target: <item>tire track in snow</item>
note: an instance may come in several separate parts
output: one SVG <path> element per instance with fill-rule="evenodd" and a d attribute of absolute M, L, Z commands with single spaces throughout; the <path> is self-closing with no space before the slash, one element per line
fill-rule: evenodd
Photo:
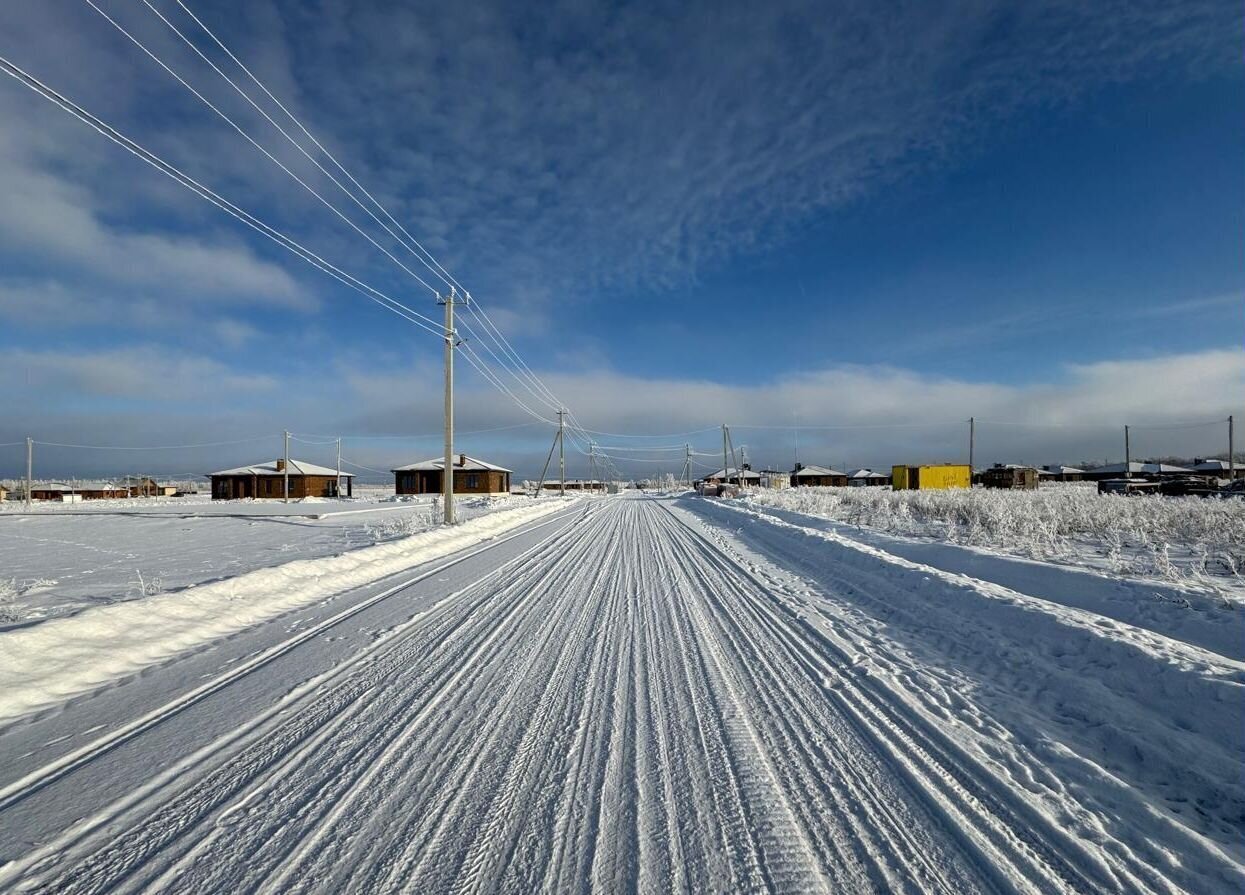
<path fill-rule="evenodd" d="M 1074 891 L 1119 881 L 1093 876 L 1080 852 L 1058 853 L 1066 841 L 1021 810 L 1007 788 L 882 683 L 862 674 L 850 646 L 803 616 L 803 607 L 734 555 L 730 546 L 652 499 L 607 499 L 521 556 L 416 615 L 333 671 L 321 675 L 55 843 L 21 881 L 30 887 L 63 891 L 475 892 L 586 891 Z"/>

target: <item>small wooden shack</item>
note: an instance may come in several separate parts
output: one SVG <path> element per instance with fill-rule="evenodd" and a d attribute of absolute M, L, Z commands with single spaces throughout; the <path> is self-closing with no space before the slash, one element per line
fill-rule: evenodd
<path fill-rule="evenodd" d="M 892 471 L 892 485 L 895 490 L 935 490 L 961 488 L 971 488 L 972 470 L 967 464 L 931 464 L 918 466 L 894 465 Z"/>
<path fill-rule="evenodd" d="M 283 458 L 268 462 L 210 473 L 212 498 L 216 500 L 259 499 L 281 499 L 285 497 L 286 466 Z M 302 461 L 290 459 L 288 472 L 289 490 L 288 497 L 295 499 L 311 497 L 325 497 L 352 496 L 353 473 L 341 473 L 341 480 L 345 491 L 344 495 L 339 494 L 337 470 Z"/>
<path fill-rule="evenodd" d="M 2 484 L 0 484 L 0 501 L 8 500 L 10 492 L 8 488 Z"/>
<path fill-rule="evenodd" d="M 453 466 L 453 490 L 455 494 L 509 495 L 512 470 L 459 453 L 456 457 Z M 444 457 L 438 457 L 391 470 L 395 477 L 395 490 L 398 495 L 441 494 L 443 490 Z"/>
<path fill-rule="evenodd" d="M 1036 468 L 1014 464 L 997 464 L 984 471 L 982 475 L 982 483 L 985 488 L 992 488 L 1022 490 L 1035 490 L 1038 486 L 1038 473 Z"/>
<path fill-rule="evenodd" d="M 848 486 L 848 474 L 833 469 L 814 465 L 805 466 L 797 465 L 796 469 L 791 474 L 791 487 L 806 487 L 810 486 L 829 487 Z"/>

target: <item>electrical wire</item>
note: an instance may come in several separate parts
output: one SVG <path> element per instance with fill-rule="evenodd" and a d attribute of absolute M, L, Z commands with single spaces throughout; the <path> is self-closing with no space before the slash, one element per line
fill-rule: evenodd
<path fill-rule="evenodd" d="M 0 56 L 0 70 L 71 115 L 146 163 L 313 266 L 380 305 L 443 339 L 443 331 L 436 322 L 347 273 L 276 229 L 235 205 L 111 126 L 5 58 Z"/>
<path fill-rule="evenodd" d="M 447 284 L 461 288 L 468 300 L 465 305 L 502 352 L 517 365 L 514 370 L 464 321 L 464 328 L 476 337 L 501 368 L 509 374 L 538 400 L 554 411 L 563 406 L 516 352 L 484 310 L 476 311 L 466 289 L 374 198 L 308 130 L 183 2 L 178 4 L 199 26 L 336 166 L 401 232 L 411 244 L 405 242 L 320 163 L 208 57 L 179 29 L 146 0 L 144 4 L 220 76 L 357 205 L 429 270 Z M 279 162 L 243 130 L 121 26 L 96 7 L 92 0 L 84 0 L 163 68 L 199 98 L 250 142 L 378 248 L 379 244 L 350 221 L 337 209 Z M 429 289 L 429 285 L 382 248 L 389 257 Z M 476 356 L 480 365 L 489 366 L 485 360 Z M 529 380 L 538 386 L 534 390 Z"/>
<path fill-rule="evenodd" d="M 193 444 L 149 446 L 90 445 L 37 441 L 32 442 L 36 445 L 54 447 L 78 449 L 135 451 L 168 450 L 180 450 L 234 445 L 251 443 L 281 438 L 280 434 L 275 434 L 238 440 Z"/>
<path fill-rule="evenodd" d="M 182 0 L 177 0 L 178 5 L 248 77 L 290 120 L 312 143 L 315 147 L 327 157 L 345 177 L 367 197 L 404 235 L 415 246 L 426 256 L 434 267 L 440 271 L 438 275 L 443 281 L 455 286 L 466 296 L 467 290 L 420 244 L 342 164 L 225 44 Z"/>
<path fill-rule="evenodd" d="M 254 139 L 251 135 L 189 83 L 123 26 L 105 12 L 92 0 L 82 0 L 210 109 L 259 151 L 377 249 L 385 255 L 435 296 L 439 296 L 439 291 L 424 280 L 341 211 Z"/>

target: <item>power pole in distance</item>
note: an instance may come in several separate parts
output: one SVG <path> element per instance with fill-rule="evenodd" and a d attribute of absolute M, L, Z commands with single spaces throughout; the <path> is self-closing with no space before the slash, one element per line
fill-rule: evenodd
<path fill-rule="evenodd" d="M 341 494 L 341 485 L 342 445 L 342 440 L 339 436 L 337 440 L 337 453 L 336 474 L 335 497 L 340 498 Z"/>
<path fill-rule="evenodd" d="M 444 412 L 444 456 L 442 476 L 442 493 L 444 505 L 444 515 L 443 520 L 446 525 L 452 525 L 455 521 L 453 494 L 453 480 L 454 476 L 453 463 L 453 428 L 454 422 L 453 399 L 453 368 L 454 351 L 458 342 L 454 324 L 454 306 L 459 303 L 464 303 L 470 299 L 458 300 L 455 288 L 451 287 L 449 294 L 437 301 L 445 307 L 444 325 L 445 329 L 444 375 L 445 379 Z"/>
<path fill-rule="evenodd" d="M 560 496 L 564 497 L 566 488 L 565 477 L 564 427 L 564 419 L 565 411 L 561 409 L 558 412 L 559 425 L 558 434 L 559 456 L 560 484 Z"/>
<path fill-rule="evenodd" d="M 289 500 L 289 446 L 290 434 L 287 429 L 283 434 L 284 440 L 284 458 L 282 466 L 283 470 L 283 501 L 288 504 Z"/>
<path fill-rule="evenodd" d="M 30 511 L 32 507 L 32 481 L 33 459 L 33 447 L 34 443 L 33 438 L 27 436 L 26 443 L 27 451 L 26 474 L 26 483 L 25 506 L 27 511 Z"/>
<path fill-rule="evenodd" d="M 969 463 L 970 469 L 970 480 L 972 475 L 975 470 L 974 464 L 975 442 L 975 417 L 970 417 Z"/>
<path fill-rule="evenodd" d="M 1235 480 L 1234 440 L 1234 416 L 1230 415 L 1228 419 L 1229 475 L 1230 480 Z"/>
<path fill-rule="evenodd" d="M 1131 462 L 1130 439 L 1130 428 L 1127 424 L 1124 426 L 1125 446 L 1125 463 L 1124 478 L 1131 478 Z"/>

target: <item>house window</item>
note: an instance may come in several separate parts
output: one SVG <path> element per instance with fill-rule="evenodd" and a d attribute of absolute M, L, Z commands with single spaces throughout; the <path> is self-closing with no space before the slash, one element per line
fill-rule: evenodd
<path fill-rule="evenodd" d="M 474 489 L 478 487 L 479 481 L 478 475 L 474 474 L 467 474 L 467 488 Z"/>

